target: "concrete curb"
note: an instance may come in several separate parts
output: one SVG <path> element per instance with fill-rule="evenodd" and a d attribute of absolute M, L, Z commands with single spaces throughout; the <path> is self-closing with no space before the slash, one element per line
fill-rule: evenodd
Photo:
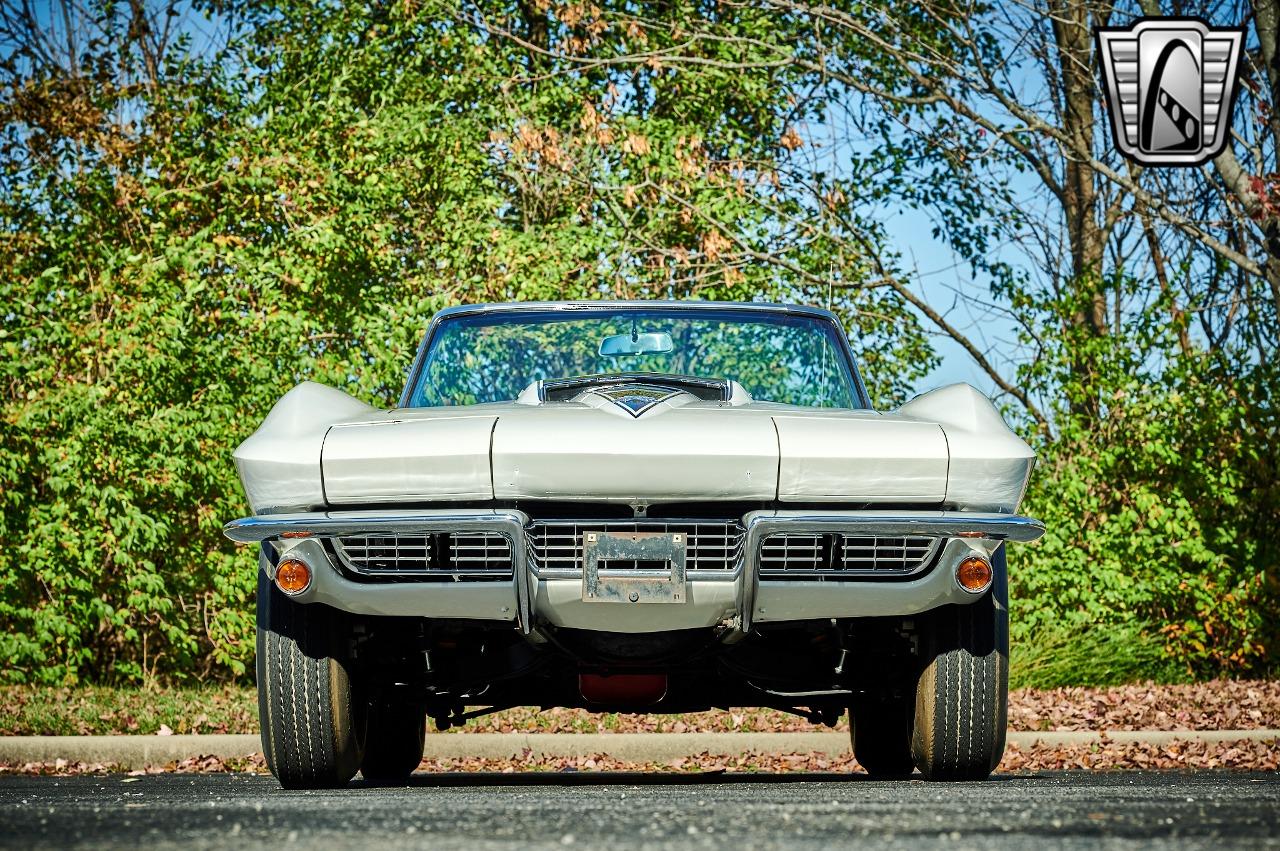
<path fill-rule="evenodd" d="M 607 733 L 603 734 L 495 733 L 428 734 L 425 758 L 507 758 L 529 749 L 536 756 L 573 757 L 604 753 L 622 760 L 638 762 L 662 762 L 706 752 L 723 755 L 747 752 L 788 753 L 820 752 L 832 756 L 847 755 L 850 745 L 847 732 L 783 733 L 750 733 Z M 0 737 L 0 763 L 56 762 L 59 758 L 74 762 L 115 764 L 127 769 L 158 765 L 196 756 L 245 757 L 261 750 L 258 735 L 175 735 L 171 736 L 54 736 Z M 1224 730 L 1220 731 L 1107 731 L 1105 737 L 1116 744 L 1137 743 L 1164 745 L 1174 741 L 1217 742 L 1280 740 L 1280 730 Z M 1097 743 L 1103 741 L 1103 733 L 1088 731 L 1062 732 L 1009 732 L 1007 741 L 1022 748 Z"/>
<path fill-rule="evenodd" d="M 258 735 L 217 735 L 123 736 L 34 736 L 0 737 L 0 763 L 21 764 L 31 762 L 52 763 L 61 758 L 72 762 L 115 764 L 127 769 L 141 768 L 151 765 L 160 765 L 198 755 L 211 755 L 223 758 L 244 757 L 262 749 Z"/>

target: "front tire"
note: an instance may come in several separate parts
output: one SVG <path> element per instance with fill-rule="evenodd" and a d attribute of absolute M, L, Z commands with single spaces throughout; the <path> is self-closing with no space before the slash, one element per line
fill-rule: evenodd
<path fill-rule="evenodd" d="M 354 777 L 360 764 L 364 722 L 345 661 L 336 655 L 335 612 L 320 604 L 299 605 L 278 590 L 268 577 L 265 553 L 259 573 L 256 668 L 262 745 L 269 769 L 285 788 L 326 788 L 343 786 Z"/>
<path fill-rule="evenodd" d="M 893 700 L 868 700 L 850 708 L 850 731 L 855 759 L 870 776 L 877 779 L 900 779 L 909 777 L 913 771 L 911 744 L 912 734 L 913 706 L 909 701 Z"/>
<path fill-rule="evenodd" d="M 999 763 L 1004 753 L 1007 718 L 1008 648 L 1007 569 L 1003 545 L 992 556 L 993 588 L 973 604 L 952 606 L 939 611 L 932 620 L 923 669 L 917 684 L 911 749 L 913 761 L 927 780 L 981 780 L 989 776 Z"/>
<path fill-rule="evenodd" d="M 366 746 L 360 769 L 362 776 L 370 782 L 382 784 L 404 784 L 421 762 L 425 747 L 426 714 L 423 708 L 396 702 L 377 702 L 369 706 Z"/>

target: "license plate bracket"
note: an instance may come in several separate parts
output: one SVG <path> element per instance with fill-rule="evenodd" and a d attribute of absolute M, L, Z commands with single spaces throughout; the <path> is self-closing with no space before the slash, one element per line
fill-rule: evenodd
<path fill-rule="evenodd" d="M 643 603 L 682 603 L 687 600 L 686 577 L 686 558 L 687 536 L 680 532 L 619 532 L 589 531 L 582 535 L 583 563 L 582 601 L 586 602 Z"/>

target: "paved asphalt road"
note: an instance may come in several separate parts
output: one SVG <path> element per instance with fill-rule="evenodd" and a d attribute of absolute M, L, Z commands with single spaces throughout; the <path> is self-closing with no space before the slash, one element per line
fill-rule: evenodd
<path fill-rule="evenodd" d="M 874 782 L 855 775 L 694 776 L 625 774 L 418 775 L 409 789 L 353 787 L 341 792 L 283 792 L 270 777 L 211 775 L 156 775 L 144 777 L 0 777 L 0 847 L 254 847 L 589 848 L 819 849 L 865 843 L 904 848 L 938 844 L 951 848 L 1046 847 L 1280 847 L 1280 774 L 1067 773 L 999 777 L 982 784 L 937 785 L 920 782 Z"/>

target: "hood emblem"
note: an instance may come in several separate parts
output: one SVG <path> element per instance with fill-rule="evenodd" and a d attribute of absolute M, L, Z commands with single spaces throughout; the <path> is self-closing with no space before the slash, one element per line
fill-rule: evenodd
<path fill-rule="evenodd" d="M 631 384 L 590 391 L 607 399 L 637 418 L 650 409 L 662 402 L 680 395 L 684 391 L 650 385 L 638 384 Z"/>

